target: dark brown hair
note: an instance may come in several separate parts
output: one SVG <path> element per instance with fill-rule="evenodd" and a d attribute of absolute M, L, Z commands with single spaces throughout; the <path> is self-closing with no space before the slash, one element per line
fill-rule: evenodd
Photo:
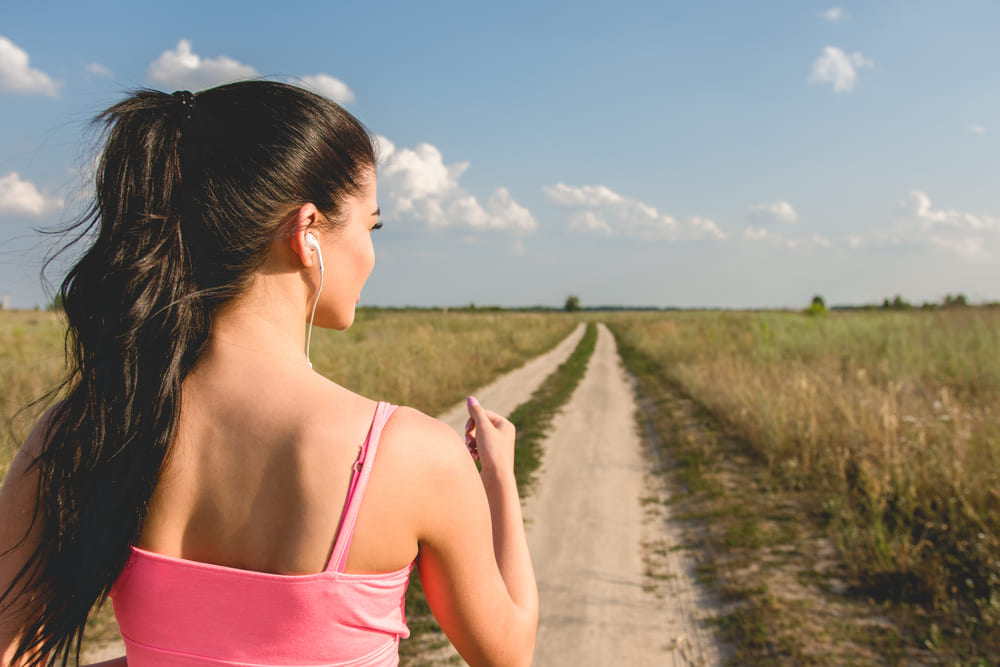
<path fill-rule="evenodd" d="M 32 592 L 33 613 L 14 658 L 65 666 L 78 647 L 91 606 L 105 599 L 140 534 L 148 505 L 176 431 L 183 382 L 206 342 L 214 308 L 240 291 L 263 263 L 270 245 L 289 213 L 309 201 L 336 224 L 345 199 L 358 193 L 376 162 L 372 138 L 358 120 L 334 102 L 291 85 L 258 80 L 230 84 L 192 94 L 140 90 L 96 117 L 106 140 L 97 173 L 95 203 L 69 231 L 92 242 L 64 280 L 59 292 L 68 320 L 66 377 L 56 393 L 65 397 L 54 408 L 37 465 L 41 480 L 36 520 L 42 520 L 40 544 L 0 599 L 6 608 L 23 584 Z"/>

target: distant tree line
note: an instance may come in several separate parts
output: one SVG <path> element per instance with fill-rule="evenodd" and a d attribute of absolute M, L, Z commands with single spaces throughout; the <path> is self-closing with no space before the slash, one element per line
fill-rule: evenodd
<path fill-rule="evenodd" d="M 872 310 L 876 309 L 902 311 L 917 308 L 925 310 L 961 308 L 970 306 L 967 297 L 963 293 L 949 294 L 945 295 L 941 302 L 935 302 L 925 301 L 917 307 L 898 294 L 890 298 L 884 298 L 880 306 L 872 304 L 857 306 L 845 305 L 831 306 L 832 310 Z M 824 315 L 827 311 L 827 307 L 822 296 L 818 295 L 813 297 L 809 306 L 802 311 L 806 314 L 811 316 Z M 995 303 L 982 304 L 991 307 L 1000 305 Z"/>
<path fill-rule="evenodd" d="M 946 295 L 940 304 L 926 301 L 921 304 L 920 308 L 927 310 L 934 309 L 941 307 L 946 308 L 957 308 L 969 306 L 966 296 L 962 292 L 954 295 L 950 294 Z M 915 306 L 897 294 L 892 300 L 887 298 L 883 300 L 882 309 L 889 310 L 908 310 Z"/>

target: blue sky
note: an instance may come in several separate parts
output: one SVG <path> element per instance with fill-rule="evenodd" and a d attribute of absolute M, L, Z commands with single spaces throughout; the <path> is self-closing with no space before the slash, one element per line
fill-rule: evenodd
<path fill-rule="evenodd" d="M 499 7 L 464 3 L 55 2 L 7 4 L 0 25 L 0 290 L 18 308 L 47 302 L 38 274 L 42 258 L 55 242 L 32 231 L 65 223 L 79 211 L 92 141 L 87 120 L 135 86 L 193 89 L 247 75 L 300 81 L 340 101 L 382 139 L 379 198 L 386 226 L 376 234 L 376 269 L 362 296 L 367 305 L 561 305 L 569 293 L 594 304 L 743 307 L 804 306 L 817 293 L 833 304 L 877 302 L 898 293 L 915 303 L 962 291 L 973 301 L 1000 300 L 1000 49 L 995 42 L 1000 6 L 993 1 L 822 3 L 800 1 L 732 2 L 508 2 Z"/>

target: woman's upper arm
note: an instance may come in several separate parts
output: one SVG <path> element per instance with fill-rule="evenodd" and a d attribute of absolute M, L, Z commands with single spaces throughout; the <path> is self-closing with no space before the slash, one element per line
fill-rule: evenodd
<path fill-rule="evenodd" d="M 42 508 L 36 508 L 39 478 L 38 468 L 31 466 L 41 451 L 47 419 L 43 419 L 35 427 L 13 460 L 0 490 L 0 594 L 7 593 L 0 604 L 0 653 L 3 657 L 2 665 L 11 664 L 15 643 L 24 624 L 30 617 L 32 609 L 26 596 L 22 594 L 27 583 L 23 578 L 15 583 L 15 579 L 39 544 L 42 526 Z"/>
<path fill-rule="evenodd" d="M 425 417 L 425 421 L 409 444 L 410 454 L 420 458 L 414 461 L 419 499 L 413 506 L 419 545 L 418 567 L 422 585 L 431 609 L 442 628 L 466 661 L 472 665 L 525 663 L 529 660 L 534 641 L 534 617 L 517 607 L 510 596 L 499 571 L 494 551 L 491 517 L 486 495 L 476 467 L 460 437 L 446 425 Z"/>

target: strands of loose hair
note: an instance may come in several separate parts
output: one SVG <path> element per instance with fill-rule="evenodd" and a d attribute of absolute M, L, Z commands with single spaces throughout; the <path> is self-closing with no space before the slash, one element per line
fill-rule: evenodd
<path fill-rule="evenodd" d="M 183 382 L 207 341 L 213 309 L 239 292 L 262 263 L 287 214 L 310 201 L 334 224 L 340 219 L 340 203 L 359 192 L 375 160 L 373 141 L 363 126 L 335 103 L 298 88 L 277 82 L 245 81 L 207 90 L 187 98 L 141 89 L 97 117 L 106 139 L 96 178 L 95 204 L 67 232 L 73 241 L 93 240 L 63 281 L 58 294 L 67 317 L 67 372 L 61 385 L 48 396 L 61 398 L 48 413 L 42 452 L 34 462 L 40 478 L 35 519 L 40 542 L 0 599 L 0 612 L 10 609 L 17 599 L 33 606 L 14 658 L 33 664 L 66 664 L 76 655 L 90 608 L 106 599 L 141 532 L 151 497 L 169 454 L 179 420 Z"/>

